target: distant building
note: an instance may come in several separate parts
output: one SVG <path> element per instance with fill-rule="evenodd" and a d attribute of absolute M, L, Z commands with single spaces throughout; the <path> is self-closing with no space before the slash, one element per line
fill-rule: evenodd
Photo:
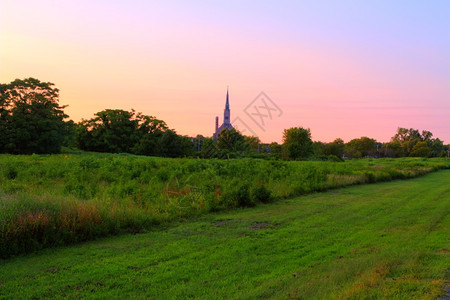
<path fill-rule="evenodd" d="M 226 102 L 224 113 L 224 119 L 223 123 L 220 127 L 218 126 L 219 122 L 219 118 L 220 117 L 216 116 L 215 125 L 215 133 L 213 134 L 213 138 L 217 139 L 218 136 L 223 129 L 231 130 L 233 127 L 230 120 L 230 115 L 229 100 L 229 96 L 228 89 L 227 87 Z"/>

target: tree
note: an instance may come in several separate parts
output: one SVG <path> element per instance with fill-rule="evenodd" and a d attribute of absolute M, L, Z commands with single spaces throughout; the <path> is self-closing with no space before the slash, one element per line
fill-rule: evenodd
<path fill-rule="evenodd" d="M 441 155 L 444 149 L 443 142 L 437 138 L 433 139 L 433 135 L 430 131 L 424 130 L 421 133 L 417 130 L 412 128 L 408 129 L 404 128 L 398 128 L 396 134 L 391 138 L 391 142 L 395 142 L 400 144 L 403 150 L 403 154 L 406 156 L 423 156 L 418 154 L 421 153 L 426 156 L 432 156 L 436 157 Z M 421 142 L 426 142 L 427 145 L 431 152 L 429 154 L 424 145 L 425 144 L 421 144 L 416 148 L 414 147 Z"/>
<path fill-rule="evenodd" d="M 312 143 L 313 153 L 316 158 L 323 157 L 325 155 L 324 152 L 325 147 L 325 143 L 324 143 L 320 141 L 315 141 Z"/>
<path fill-rule="evenodd" d="M 31 78 L 21 80 L 17 79 L 9 84 L 0 84 L 0 128 L 1 132 L 0 143 L 0 151 L 19 154 L 44 153 L 59 153 L 67 131 L 64 119 L 68 117 L 64 112 L 65 106 L 59 106 L 59 90 L 53 87 L 55 84 L 48 82 L 42 82 L 37 79 Z"/>
<path fill-rule="evenodd" d="M 93 119 L 80 121 L 77 132 L 77 141 L 80 149 L 92 151 L 103 152 L 118 153 L 123 152 L 147 155 L 156 155 L 158 144 L 158 139 L 163 137 L 164 132 L 168 130 L 168 128 L 164 121 L 156 119 L 155 117 L 143 115 L 132 110 L 130 112 L 118 109 L 106 109 L 95 114 Z"/>
<path fill-rule="evenodd" d="M 425 141 L 421 141 L 417 143 L 416 143 L 412 150 L 410 154 L 410 156 L 417 157 L 428 157 L 430 156 L 432 151 L 431 149 Z"/>
<path fill-rule="evenodd" d="M 391 142 L 383 144 L 380 149 L 380 154 L 385 157 L 393 158 L 402 157 L 404 156 L 404 150 L 401 145 L 398 141 L 393 141 L 395 142 Z"/>
<path fill-rule="evenodd" d="M 276 142 L 273 142 L 268 146 L 270 155 L 274 156 L 276 158 L 281 158 L 282 152 L 282 145 L 281 145 Z"/>
<path fill-rule="evenodd" d="M 248 146 L 245 144 L 245 140 L 243 135 L 240 134 L 237 130 L 233 128 L 233 129 L 229 130 L 227 129 L 223 129 L 219 134 L 217 138 L 217 148 L 221 150 L 225 150 L 231 152 L 235 152 L 244 151 L 248 150 Z"/>
<path fill-rule="evenodd" d="M 201 142 L 201 146 L 200 157 L 205 158 L 218 158 L 219 156 L 220 151 L 217 147 L 217 145 L 216 141 L 212 138 L 203 138 Z"/>
<path fill-rule="evenodd" d="M 298 159 L 305 159 L 312 155 L 313 151 L 312 147 L 312 143 L 310 129 L 306 129 L 301 127 L 292 127 L 294 128 L 285 129 L 283 133 L 283 155 L 285 159 L 295 160 Z"/>
<path fill-rule="evenodd" d="M 443 142 L 438 138 L 431 140 L 431 144 L 430 142 L 429 145 L 431 149 L 431 156 L 434 157 L 440 157 L 444 155 L 445 155 L 445 148 Z"/>
<path fill-rule="evenodd" d="M 260 149 L 259 148 L 261 142 L 259 138 L 254 136 L 244 136 L 244 142 L 247 146 L 247 148 L 255 152 L 259 152 Z"/>
<path fill-rule="evenodd" d="M 131 152 L 132 147 L 140 140 L 141 136 L 139 136 L 138 125 L 139 121 L 135 117 L 134 111 L 130 112 L 118 109 L 106 109 L 95 114 L 96 117 L 89 120 L 82 120 L 78 136 L 79 147 L 84 150 L 100 152 L 120 153 L 121 152 Z"/>
<path fill-rule="evenodd" d="M 342 158 L 343 155 L 345 150 L 345 145 L 343 140 L 339 138 L 336 138 L 333 142 L 325 144 L 324 147 L 323 153 L 326 155 L 334 155 L 338 157 L 338 158 Z"/>
<path fill-rule="evenodd" d="M 179 136 L 177 135 L 175 131 L 171 130 L 167 130 L 163 132 L 161 136 L 157 141 L 155 152 L 156 156 L 169 157 L 177 157 L 182 155 L 182 154 Z"/>
<path fill-rule="evenodd" d="M 193 156 L 195 152 L 194 144 L 189 137 L 177 135 L 174 130 L 167 130 L 162 133 L 162 135 L 157 139 L 156 144 L 155 151 L 153 155 L 165 157 L 178 157 Z"/>
<path fill-rule="evenodd" d="M 362 138 L 352 140 L 346 144 L 345 145 L 345 153 L 351 158 L 359 158 L 369 156 L 374 156 L 377 154 L 376 141 L 373 139 L 366 137 L 360 137 Z"/>
<path fill-rule="evenodd" d="M 131 150 L 132 153 L 140 155 L 155 156 L 159 155 L 160 151 L 159 152 L 158 147 L 162 146 L 159 143 L 159 139 L 161 139 L 164 132 L 165 131 L 160 131 L 158 130 L 151 133 L 143 134 L 142 134 L 140 139 L 139 140 L 133 147 Z"/>
<path fill-rule="evenodd" d="M 9 142 L 9 122 L 10 116 L 8 98 L 4 96 L 5 91 L 3 91 L 5 87 L 3 84 L 0 84 L 0 153 L 6 152 L 6 147 L 5 147 Z"/>
<path fill-rule="evenodd" d="M 187 136 L 184 136 L 178 135 L 179 143 L 179 147 L 178 156 L 185 157 L 193 157 L 196 153 L 197 145 L 196 140 Z"/>

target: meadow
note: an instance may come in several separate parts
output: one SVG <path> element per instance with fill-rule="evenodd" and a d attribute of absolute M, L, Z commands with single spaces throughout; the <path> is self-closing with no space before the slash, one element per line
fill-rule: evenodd
<path fill-rule="evenodd" d="M 0 298 L 23 299 L 46 298 L 77 298 L 112 299 L 119 298 L 172 299 L 260 299 L 264 298 L 283 299 L 436 299 L 446 294 L 445 289 L 449 284 L 450 188 L 450 170 L 444 170 L 413 179 L 348 187 L 286 199 L 245 209 L 236 209 L 206 214 L 195 218 L 178 220 L 144 234 L 116 236 L 72 246 L 42 250 L 38 253 L 0 261 Z M 369 162 L 358 162 L 368 167 Z"/>
<path fill-rule="evenodd" d="M 11 155 L 0 155 L 0 258 L 5 258 L 46 248 L 76 243 L 125 232 L 136 234 L 145 232 L 181 219 L 193 217 L 230 208 L 249 207 L 314 192 L 351 185 L 410 178 L 418 176 L 450 166 L 450 162 L 445 159 L 369 159 L 340 162 L 294 161 L 290 162 L 253 159 L 220 160 L 214 159 L 178 159 L 106 154 L 85 154 L 76 154 L 15 156 Z"/>

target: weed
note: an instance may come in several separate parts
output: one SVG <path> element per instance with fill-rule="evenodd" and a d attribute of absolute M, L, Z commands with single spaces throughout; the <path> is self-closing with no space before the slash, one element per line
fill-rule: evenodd
<path fill-rule="evenodd" d="M 246 207 L 312 192 L 351 185 L 415 177 L 450 166 L 446 159 L 431 159 L 423 160 L 419 158 L 364 160 L 353 160 L 344 162 L 318 161 L 287 162 L 245 158 L 224 160 L 171 159 L 118 154 L 65 154 L 61 155 L 38 155 L 24 156 L 0 155 L 0 192 L 7 196 L 0 199 L 0 242 L 3 246 L 0 250 L 0 258 L 49 247 L 82 241 L 120 232 L 140 232 L 150 229 L 153 224 L 235 207 Z"/>

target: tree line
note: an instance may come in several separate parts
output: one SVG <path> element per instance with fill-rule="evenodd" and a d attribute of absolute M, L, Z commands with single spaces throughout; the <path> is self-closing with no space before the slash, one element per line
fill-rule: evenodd
<path fill-rule="evenodd" d="M 450 148 L 430 132 L 413 129 L 399 128 L 389 143 L 380 143 L 368 137 L 354 139 L 346 143 L 339 137 L 330 143 L 312 142 L 309 128 L 295 127 L 283 131 L 283 143 L 262 144 L 257 137 L 244 136 L 235 129 L 222 131 L 216 139 L 201 136 L 189 137 L 177 134 L 175 130 L 169 128 L 165 122 L 154 117 L 137 112 L 118 109 L 106 109 L 95 114 L 93 118 L 76 123 L 70 120 L 64 112 L 65 106 L 59 105 L 59 91 L 51 82 L 42 82 L 32 77 L 22 80 L 17 79 L 9 84 L 0 84 L 0 153 L 27 154 L 59 153 L 62 147 L 76 148 L 87 151 L 117 153 L 129 153 L 143 155 L 169 157 L 232 158 L 253 157 L 294 160 L 316 159 L 321 160 L 341 160 L 345 158 L 380 157 L 403 157 L 407 156 L 430 157 L 446 156 Z"/>

